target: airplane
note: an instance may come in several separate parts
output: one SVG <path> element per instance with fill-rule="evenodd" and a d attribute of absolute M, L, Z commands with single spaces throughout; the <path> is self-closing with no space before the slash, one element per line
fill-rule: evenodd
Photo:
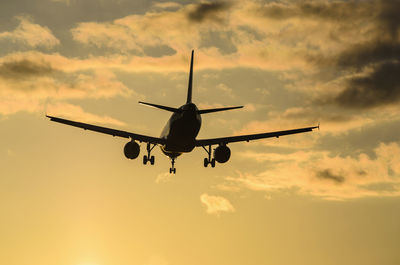
<path fill-rule="evenodd" d="M 147 144 L 146 148 L 147 154 L 143 156 L 143 164 L 145 165 L 149 162 L 153 166 L 156 158 L 150 154 L 155 146 L 160 146 L 161 151 L 171 159 L 171 163 L 170 174 L 176 174 L 175 161 L 181 154 L 190 152 L 197 147 L 202 147 L 206 152 L 208 157 L 204 158 L 204 167 L 210 165 L 213 169 L 217 163 L 225 163 L 230 159 L 231 153 L 230 149 L 226 144 L 244 141 L 248 142 L 252 140 L 274 137 L 278 138 L 281 136 L 309 132 L 320 127 L 316 126 L 289 130 L 225 137 L 205 139 L 196 139 L 201 127 L 201 115 L 211 113 L 236 109 L 243 108 L 243 106 L 228 107 L 199 110 L 192 100 L 193 68 L 193 64 L 194 50 L 192 50 L 186 103 L 178 108 L 139 101 L 139 103 L 173 113 L 163 129 L 160 137 L 156 137 L 133 133 L 74 121 L 46 115 L 52 121 L 84 129 L 101 133 L 131 139 L 124 147 L 124 154 L 127 159 L 135 159 L 139 156 L 140 150 L 139 143 L 143 142 Z M 212 146 L 217 146 L 213 151 Z"/>

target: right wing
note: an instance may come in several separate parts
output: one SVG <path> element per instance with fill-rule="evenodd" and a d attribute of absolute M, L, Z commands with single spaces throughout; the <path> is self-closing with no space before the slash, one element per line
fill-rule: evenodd
<path fill-rule="evenodd" d="M 69 120 L 55 117 L 46 115 L 46 117 L 50 118 L 50 121 L 52 121 L 72 126 L 84 129 L 85 130 L 89 130 L 110 135 L 115 136 L 126 138 L 130 138 L 134 140 L 136 140 L 140 142 L 145 142 L 154 144 L 158 144 L 162 145 L 165 144 L 165 140 L 161 138 L 154 137 L 123 131 L 104 127 L 88 124 Z"/>
<path fill-rule="evenodd" d="M 218 138 L 204 139 L 196 140 L 196 146 L 202 146 L 215 145 L 219 144 L 220 145 L 224 144 L 223 145 L 234 142 L 247 141 L 266 138 L 277 137 L 277 138 L 281 136 L 300 133 L 309 132 L 313 130 L 314 129 L 319 128 L 319 124 L 318 126 L 303 128 L 290 130 L 271 132 L 256 134 L 244 135 L 238 136 L 224 137 Z"/>

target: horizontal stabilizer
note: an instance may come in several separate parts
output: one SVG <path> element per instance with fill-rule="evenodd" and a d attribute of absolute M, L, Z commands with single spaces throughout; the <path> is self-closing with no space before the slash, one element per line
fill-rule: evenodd
<path fill-rule="evenodd" d="M 233 107 L 229 107 L 219 108 L 210 109 L 198 110 L 198 113 L 201 114 L 216 112 L 230 110 L 234 109 L 243 108 L 243 106 L 237 106 Z"/>
<path fill-rule="evenodd" d="M 172 112 L 180 112 L 180 110 L 179 109 L 166 106 L 154 104 L 152 103 L 148 103 L 139 101 L 140 104 L 146 105 L 157 108 Z"/>

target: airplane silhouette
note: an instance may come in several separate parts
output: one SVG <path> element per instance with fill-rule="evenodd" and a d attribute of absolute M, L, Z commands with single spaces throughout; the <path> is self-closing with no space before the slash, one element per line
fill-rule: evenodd
<path fill-rule="evenodd" d="M 204 168 L 211 164 L 211 167 L 215 167 L 216 162 L 221 163 L 227 162 L 231 156 L 231 152 L 227 145 L 229 143 L 267 138 L 274 137 L 307 132 L 311 131 L 319 126 L 280 131 L 217 138 L 203 139 L 196 139 L 201 127 L 201 114 L 204 114 L 241 108 L 244 106 L 229 107 L 208 109 L 199 110 L 192 101 L 193 60 L 194 52 L 192 49 L 190 68 L 189 80 L 186 104 L 176 108 L 138 101 L 139 103 L 168 111 L 173 113 L 164 128 L 160 137 L 153 137 L 104 127 L 73 121 L 46 115 L 52 121 L 69 125 L 101 133 L 131 139 L 124 147 L 124 153 L 127 159 L 135 159 L 139 156 L 140 150 L 140 145 L 136 142 L 143 142 L 147 143 L 147 155 L 143 155 L 143 164 L 149 163 L 154 166 L 155 158 L 151 153 L 155 146 L 159 145 L 163 153 L 171 159 L 171 163 L 170 174 L 176 173 L 175 162 L 176 158 L 182 154 L 190 152 L 196 147 L 201 147 L 207 152 L 208 157 L 204 158 Z M 212 153 L 212 146 L 217 146 Z"/>

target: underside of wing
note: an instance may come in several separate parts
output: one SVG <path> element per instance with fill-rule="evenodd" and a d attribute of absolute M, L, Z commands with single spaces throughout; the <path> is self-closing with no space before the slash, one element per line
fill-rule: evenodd
<path fill-rule="evenodd" d="M 120 130 L 113 129 L 94 125 L 78 122 L 60 118 L 56 117 L 49 116 L 45 116 L 51 119 L 49 120 L 56 122 L 88 130 L 119 137 L 128 138 L 139 141 L 140 142 L 145 142 L 155 144 L 161 144 L 161 145 L 165 143 L 165 140 L 160 138 L 133 133 Z"/>
<path fill-rule="evenodd" d="M 308 132 L 312 131 L 314 129 L 319 128 L 319 126 L 315 126 L 313 127 L 309 127 L 282 131 L 270 132 L 265 133 L 253 134 L 237 136 L 226 137 L 206 139 L 202 139 L 196 140 L 196 146 L 200 146 L 217 145 L 217 144 L 221 145 L 225 145 L 229 143 L 236 142 L 246 141 L 248 142 L 252 140 L 262 139 L 266 138 L 277 137 L 294 134 Z"/>

